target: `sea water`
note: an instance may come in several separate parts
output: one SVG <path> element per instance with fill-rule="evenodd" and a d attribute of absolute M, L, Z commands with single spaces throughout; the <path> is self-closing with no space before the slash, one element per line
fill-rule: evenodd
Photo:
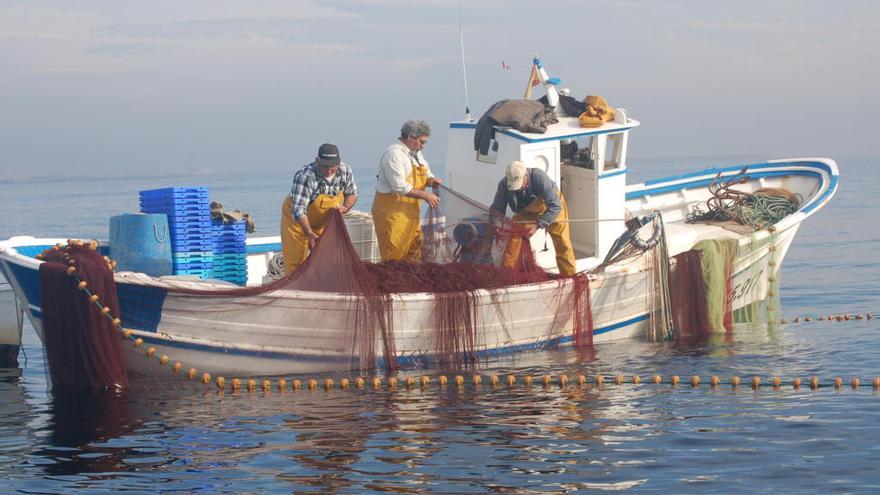
<path fill-rule="evenodd" d="M 83 398 L 49 390 L 41 346 L 32 329 L 26 324 L 21 368 L 0 370 L 0 475 L 3 493 L 115 492 L 300 493 L 565 493 L 617 490 L 650 493 L 877 493 L 880 488 L 876 467 L 880 458 L 880 393 L 871 389 L 870 378 L 880 375 L 880 322 L 876 319 L 839 322 L 803 322 L 778 325 L 739 325 L 735 333 L 693 342 L 650 343 L 637 340 L 599 345 L 587 355 L 568 350 L 538 351 L 483 365 L 482 374 L 518 375 L 519 386 L 418 387 L 393 391 L 356 390 L 217 393 L 213 388 L 163 383 L 141 386 L 135 392 Z M 875 160 L 840 161 L 841 187 L 832 202 L 804 223 L 782 267 L 782 316 L 880 313 L 880 255 L 873 200 L 880 185 Z M 258 235 L 277 235 L 281 202 L 289 187 L 292 171 L 248 175 L 117 178 L 0 184 L 0 238 L 18 235 L 107 239 L 109 216 L 137 210 L 137 190 L 170 186 L 208 186 L 225 208 L 249 211 L 255 217 Z M 608 385 L 599 388 L 522 386 L 522 376 L 606 374 L 682 376 L 684 385 Z M 706 386 L 710 375 L 765 378 L 761 389 Z M 362 172 L 360 209 L 369 211 L 372 183 Z M 655 166 L 632 175 L 638 180 L 683 170 Z M 766 384 L 774 374 L 786 378 L 786 386 L 776 391 Z M 813 392 L 805 383 L 815 374 L 827 385 Z M 687 384 L 691 375 L 703 376 L 703 385 L 693 389 Z M 437 376 L 436 370 L 420 370 L 400 376 Z M 801 376 L 806 386 L 794 391 L 787 382 Z M 861 377 L 863 384 L 856 392 L 848 386 L 851 377 Z M 846 385 L 840 390 L 827 386 L 838 375 Z"/>

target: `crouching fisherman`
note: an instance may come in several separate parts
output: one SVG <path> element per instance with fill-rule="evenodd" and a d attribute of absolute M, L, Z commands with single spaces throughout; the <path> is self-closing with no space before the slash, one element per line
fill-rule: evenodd
<path fill-rule="evenodd" d="M 529 238 L 540 228 L 545 229 L 550 235 L 555 248 L 557 266 L 561 275 L 571 276 L 576 273 L 574 251 L 570 238 L 569 220 L 566 202 L 552 179 L 540 169 L 528 168 L 520 161 L 514 161 L 507 167 L 505 176 L 499 183 L 490 211 L 493 218 L 504 217 L 508 206 L 514 212 L 513 221 L 525 229 L 524 237 Z M 510 239 L 502 261 L 502 267 L 514 267 L 522 248 L 523 237 L 515 236 Z"/>
<path fill-rule="evenodd" d="M 331 210 L 337 209 L 343 214 L 347 212 L 355 205 L 357 198 L 357 189 L 351 169 L 342 162 L 337 146 L 327 143 L 319 146 L 318 155 L 314 161 L 306 165 L 294 175 L 291 192 L 284 201 L 282 209 L 281 236 L 285 274 L 291 274 L 307 259 L 309 253 L 324 230 L 329 219 Z"/>

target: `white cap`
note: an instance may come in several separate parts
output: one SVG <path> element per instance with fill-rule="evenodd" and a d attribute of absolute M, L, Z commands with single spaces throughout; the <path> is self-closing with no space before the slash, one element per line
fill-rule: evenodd
<path fill-rule="evenodd" d="M 511 162 L 506 169 L 506 174 L 508 190 L 514 191 L 522 188 L 527 172 L 526 165 L 521 161 L 517 160 Z"/>

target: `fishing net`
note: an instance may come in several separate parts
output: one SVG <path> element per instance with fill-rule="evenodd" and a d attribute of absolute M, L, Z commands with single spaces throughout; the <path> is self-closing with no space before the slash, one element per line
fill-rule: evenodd
<path fill-rule="evenodd" d="M 732 239 L 700 241 L 690 250 L 673 257 L 670 274 L 670 294 L 672 314 L 677 338 L 703 336 L 712 332 L 733 331 L 732 297 L 733 260 L 735 260 L 738 247 L 737 241 Z"/>
<path fill-rule="evenodd" d="M 54 386 L 71 389 L 94 390 L 123 388 L 127 383 L 119 332 L 97 305 L 89 301 L 87 293 L 97 295 L 101 304 L 109 309 L 111 314 L 119 315 L 119 306 L 112 272 L 107 261 L 94 249 L 80 243 L 61 248 L 55 247 L 44 252 L 42 256 L 45 262 L 40 265 L 39 273 L 43 318 L 42 323 L 44 347 L 51 380 Z M 68 274 L 70 267 L 75 269 Z"/>
<path fill-rule="evenodd" d="M 394 309 L 406 311 L 405 304 L 393 295 L 408 293 L 432 293 L 432 325 L 424 330 L 433 340 L 432 354 L 437 364 L 456 368 L 474 365 L 479 350 L 485 347 L 478 330 L 481 326 L 479 305 L 494 299 L 479 291 L 497 291 L 509 286 L 557 281 L 556 287 L 546 299 L 556 301 L 553 326 L 546 333 L 558 332 L 562 328 L 571 328 L 573 343 L 578 346 L 591 346 L 593 330 L 588 276 L 583 273 L 567 278 L 549 274 L 536 263 L 532 249 L 524 248 L 510 256 L 506 256 L 511 239 L 521 239 L 528 233 L 526 228 L 507 219 L 490 219 L 488 207 L 448 188 L 440 186 L 441 209 L 427 209 L 423 226 L 422 261 L 418 263 L 395 261 L 372 263 L 362 261 L 353 247 L 341 215 L 335 212 L 306 262 L 296 271 L 268 285 L 224 290 L 188 290 L 192 294 L 235 297 L 258 296 L 281 290 L 317 291 L 350 294 L 349 302 L 338 309 L 354 315 L 346 324 L 350 334 L 342 341 L 354 343 L 348 347 L 354 368 L 368 369 L 376 366 L 375 343 L 380 341 L 386 368 L 395 369 Z M 512 260 L 511 266 L 501 266 L 504 258 Z"/>

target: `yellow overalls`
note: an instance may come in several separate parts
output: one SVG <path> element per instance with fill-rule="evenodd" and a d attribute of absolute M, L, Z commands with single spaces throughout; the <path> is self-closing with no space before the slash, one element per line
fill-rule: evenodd
<path fill-rule="evenodd" d="M 285 273 L 289 274 L 296 270 L 307 259 L 309 252 L 308 236 L 304 232 L 300 223 L 292 215 L 292 198 L 289 194 L 283 203 L 282 209 L 281 232 L 282 249 Z M 344 196 L 342 191 L 336 195 L 320 194 L 308 205 L 307 216 L 312 230 L 319 236 L 323 233 L 333 207 L 342 205 Z"/>
<path fill-rule="evenodd" d="M 569 276 L 576 274 L 574 249 L 571 242 L 567 205 L 560 191 L 559 196 L 562 206 L 560 213 L 546 229 L 550 235 L 555 249 L 557 266 L 561 275 Z M 543 215 L 547 208 L 545 200 L 538 198 L 513 216 L 514 222 L 536 222 Z M 502 260 L 502 266 L 510 268 L 514 266 L 519 256 L 523 241 L 522 237 L 513 237 L 509 241 Z"/>
<path fill-rule="evenodd" d="M 395 193 L 384 193 L 376 192 L 372 206 L 371 211 L 382 261 L 399 260 L 413 262 L 420 261 L 423 235 L 420 225 L 420 204 L 418 199 L 409 197 Z M 427 167 L 413 161 L 412 170 L 405 180 L 416 190 L 424 190 L 428 182 L 427 175 Z"/>

